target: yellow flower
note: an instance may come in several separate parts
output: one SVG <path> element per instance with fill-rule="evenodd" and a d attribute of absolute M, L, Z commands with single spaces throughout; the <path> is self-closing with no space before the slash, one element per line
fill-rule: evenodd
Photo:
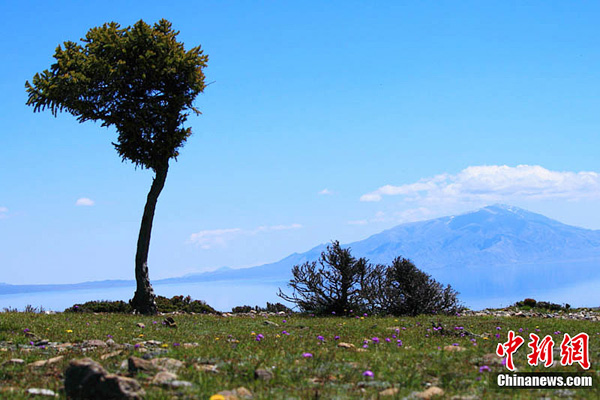
<path fill-rule="evenodd" d="M 221 339 L 219 337 L 215 337 L 215 341 L 217 341 Z"/>
<path fill-rule="evenodd" d="M 144 337 L 144 334 L 139 334 L 138 337 L 140 337 L 140 338 Z"/>
<path fill-rule="evenodd" d="M 484 340 L 489 340 L 489 337 L 483 337 Z"/>
<path fill-rule="evenodd" d="M 280 335 L 278 334 L 277 333 L 276 338 L 280 338 Z"/>
<path fill-rule="evenodd" d="M 70 329 L 69 329 L 65 331 L 67 332 L 65 333 L 71 333 L 74 331 Z"/>
<path fill-rule="evenodd" d="M 362 320 L 366 319 L 364 317 L 360 317 L 361 321 Z"/>
<path fill-rule="evenodd" d="M 163 348 L 167 348 L 169 345 L 165 343 L 160 346 Z"/>
<path fill-rule="evenodd" d="M 254 336 L 257 334 L 255 332 L 251 332 L 251 335 Z"/>
<path fill-rule="evenodd" d="M 223 395 L 219 394 L 214 394 L 216 395 L 212 395 L 209 400 L 226 400 L 226 399 Z"/>

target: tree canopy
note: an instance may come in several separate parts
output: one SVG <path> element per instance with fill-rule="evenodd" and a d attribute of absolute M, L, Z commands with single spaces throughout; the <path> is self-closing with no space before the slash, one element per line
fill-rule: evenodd
<path fill-rule="evenodd" d="M 102 126 L 114 126 L 118 132 L 118 141 L 113 144 L 123 160 L 130 160 L 138 166 L 156 170 L 171 158 L 178 157 L 178 150 L 191 134 L 191 128 L 182 127 L 190 112 L 200 113 L 193 105 L 194 98 L 205 89 L 203 69 L 207 64 L 208 58 L 198 46 L 186 51 L 182 43 L 177 41 L 178 32 L 173 30 L 170 22 L 163 19 L 151 26 L 140 20 L 131 27 L 121 28 L 118 23 L 112 22 L 90 29 L 80 44 L 68 40 L 57 47 L 54 56 L 56 61 L 49 69 L 35 75 L 31 84 L 26 82 L 28 97 L 27 104 L 33 106 L 36 112 L 47 108 L 55 115 L 60 111 L 66 111 L 77 117 L 78 121 L 102 121 Z"/>

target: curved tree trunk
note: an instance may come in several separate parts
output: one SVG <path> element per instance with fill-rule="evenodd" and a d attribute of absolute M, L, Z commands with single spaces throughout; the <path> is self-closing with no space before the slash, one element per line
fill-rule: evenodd
<path fill-rule="evenodd" d="M 157 309 L 154 292 L 150 282 L 147 262 L 153 221 L 157 200 L 164 186 L 168 170 L 168 160 L 164 165 L 156 169 L 156 174 L 147 197 L 138 238 L 135 265 L 135 272 L 137 288 L 134 296 L 130 303 L 134 310 L 139 313 L 148 315 L 157 313 Z"/>

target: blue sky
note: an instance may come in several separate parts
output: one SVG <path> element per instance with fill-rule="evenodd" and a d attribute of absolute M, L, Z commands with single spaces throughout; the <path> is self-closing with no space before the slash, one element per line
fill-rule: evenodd
<path fill-rule="evenodd" d="M 205 73 L 210 84 L 196 102 L 203 115 L 188 119 L 194 133 L 171 168 L 157 207 L 149 261 L 151 278 L 156 279 L 223 267 L 251 266 L 273 261 L 333 239 L 351 243 L 400 223 L 463 212 L 494 203 L 513 204 L 577 226 L 600 230 L 600 169 L 598 162 L 600 115 L 600 52 L 597 27 L 600 5 L 594 2 L 448 1 L 424 2 L 368 1 L 294 2 L 206 1 L 202 2 L 100 2 L 3 2 L 0 41 L 4 55 L 0 70 L 0 121 L 0 263 L 5 283 L 55 283 L 108 279 L 133 279 L 135 247 L 142 211 L 152 175 L 121 161 L 111 144 L 117 133 L 93 123 L 80 124 L 69 114 L 36 113 L 26 105 L 25 81 L 51 65 L 57 44 L 84 36 L 88 29 L 113 20 L 126 27 L 143 18 L 148 23 L 169 18 L 187 47 L 201 45 L 210 58 Z"/>

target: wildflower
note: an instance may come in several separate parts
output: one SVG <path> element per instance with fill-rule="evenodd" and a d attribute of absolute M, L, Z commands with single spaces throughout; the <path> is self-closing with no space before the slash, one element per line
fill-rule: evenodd
<path fill-rule="evenodd" d="M 332 315 L 336 315 L 336 312 L 334 311 L 332 311 Z"/>
<path fill-rule="evenodd" d="M 363 316 L 366 317 L 369 315 L 366 313 L 364 313 Z"/>
<path fill-rule="evenodd" d="M 173 347 L 177 347 L 180 346 L 180 343 L 175 342 L 174 344 L 173 342 Z"/>
<path fill-rule="evenodd" d="M 369 347 L 368 344 L 364 344 L 362 347 L 366 349 Z"/>
<path fill-rule="evenodd" d="M 381 340 L 377 337 L 373 337 L 371 340 L 375 343 L 379 343 L 380 341 Z"/>
<path fill-rule="evenodd" d="M 73 330 L 69 329 L 68 330 L 67 328 L 66 333 L 73 333 Z"/>
<path fill-rule="evenodd" d="M 496 330 L 501 330 L 501 328 L 502 327 L 498 326 L 497 325 Z"/>
<path fill-rule="evenodd" d="M 403 344 L 402 340 L 398 339 L 397 342 L 397 346 L 399 347 L 403 345 Z"/>
<path fill-rule="evenodd" d="M 285 335 L 289 335 L 289 333 L 288 332 L 284 330 L 283 332 L 282 330 L 282 334 Z"/>
<path fill-rule="evenodd" d="M 284 320 L 283 319 L 282 323 L 286 323 L 288 321 Z"/>
<path fill-rule="evenodd" d="M 455 346 L 459 346 L 459 343 L 454 343 L 451 345 Z"/>
<path fill-rule="evenodd" d="M 280 338 L 281 336 L 278 334 L 276 334 L 276 338 Z"/>
<path fill-rule="evenodd" d="M 325 340 L 323 336 L 322 335 L 318 335 L 317 338 L 319 341 L 323 341 Z"/>
<path fill-rule="evenodd" d="M 519 332 L 523 332 L 523 328 L 519 328 Z"/>
<path fill-rule="evenodd" d="M 385 338 L 385 341 L 389 343 L 390 341 L 391 343 L 391 339 L 389 338 Z"/>
<path fill-rule="evenodd" d="M 27 328 L 26 328 L 22 331 L 25 333 L 29 332 L 31 330 Z"/>
<path fill-rule="evenodd" d="M 363 372 L 362 375 L 366 377 L 374 377 L 374 373 L 371 370 L 367 370 Z"/>
<path fill-rule="evenodd" d="M 253 330 L 250 334 L 253 336 L 256 336 L 256 334 Z"/>
<path fill-rule="evenodd" d="M 163 348 L 168 348 L 169 345 L 165 343 L 164 343 L 160 346 Z"/>
<path fill-rule="evenodd" d="M 314 356 L 310 353 L 304 353 L 303 352 L 302 357 L 307 358 L 311 358 Z"/>
<path fill-rule="evenodd" d="M 363 316 L 359 318 L 362 320 L 363 320 L 366 318 Z"/>
<path fill-rule="evenodd" d="M 214 337 L 216 338 L 213 340 L 218 341 L 220 340 L 220 337 Z"/>
<path fill-rule="evenodd" d="M 34 346 L 34 342 L 32 341 L 31 341 L 28 343 L 32 346 Z"/>
<path fill-rule="evenodd" d="M 495 334 L 496 339 L 497 338 L 500 338 L 500 334 L 496 333 L 498 334 Z"/>
<path fill-rule="evenodd" d="M 334 340 L 339 340 L 340 338 L 340 336 L 336 335 L 334 338 Z"/>
<path fill-rule="evenodd" d="M 139 334 L 138 337 L 143 338 L 144 336 L 144 334 Z"/>
<path fill-rule="evenodd" d="M 392 338 L 396 339 L 398 337 L 395 335 L 396 334 L 392 335 Z"/>
<path fill-rule="evenodd" d="M 140 344 L 138 343 L 137 342 L 134 346 L 135 350 L 136 349 L 140 348 Z"/>
<path fill-rule="evenodd" d="M 490 371 L 491 370 L 489 366 L 485 365 L 484 365 L 479 368 L 479 372 L 482 373 L 486 371 Z"/>
<path fill-rule="evenodd" d="M 557 335 L 561 334 L 561 331 L 555 331 L 554 334 Z"/>
<path fill-rule="evenodd" d="M 219 394 L 214 394 L 216 395 L 212 395 L 209 400 L 226 400 L 226 399 L 223 395 Z"/>
<path fill-rule="evenodd" d="M 110 339 L 113 338 L 113 336 L 109 334 L 105 335 L 108 336 L 106 337 Z"/>
<path fill-rule="evenodd" d="M 157 321 L 152 321 L 152 324 L 157 324 Z"/>

